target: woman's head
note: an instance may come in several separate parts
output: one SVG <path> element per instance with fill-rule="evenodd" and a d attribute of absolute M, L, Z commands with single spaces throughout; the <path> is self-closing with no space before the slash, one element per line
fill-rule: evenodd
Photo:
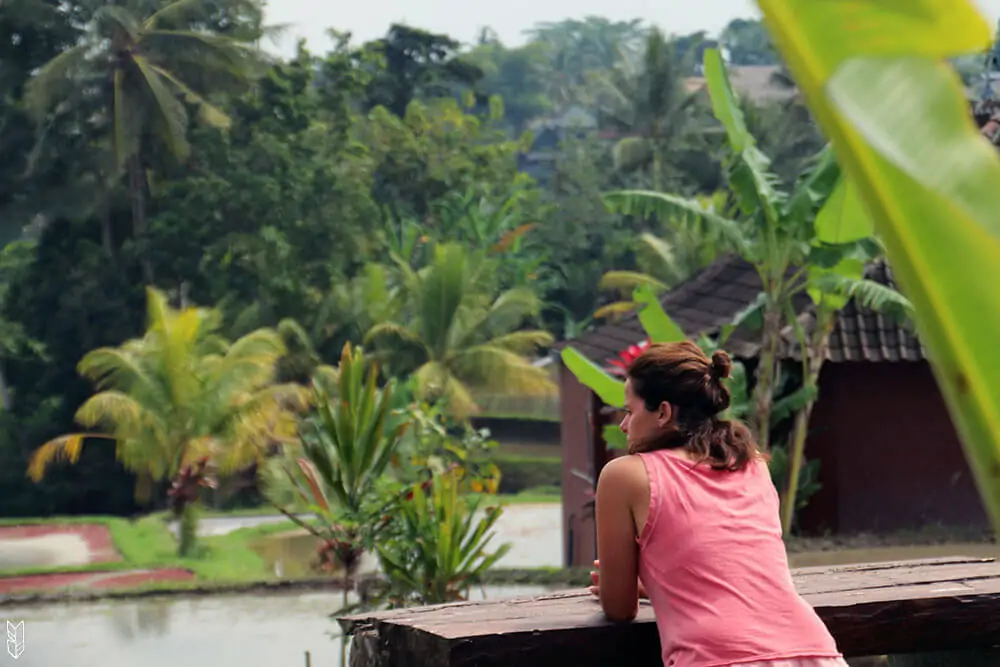
<path fill-rule="evenodd" d="M 637 357 L 628 368 L 626 386 L 626 415 L 621 424 L 622 431 L 626 433 L 630 453 L 663 448 L 682 448 L 692 453 L 700 460 L 709 460 L 714 469 L 740 470 L 757 451 L 747 428 L 737 422 L 719 419 L 719 415 L 729 407 L 731 398 L 729 390 L 724 381 L 729 375 L 732 363 L 727 353 L 719 350 L 709 359 L 697 345 L 689 341 L 674 343 L 654 344 Z"/>

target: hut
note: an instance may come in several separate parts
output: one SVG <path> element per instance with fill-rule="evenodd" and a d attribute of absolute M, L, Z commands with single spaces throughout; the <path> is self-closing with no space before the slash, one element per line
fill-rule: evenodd
<path fill-rule="evenodd" d="M 839 313 L 819 381 L 819 399 L 810 420 L 806 456 L 820 461 L 818 480 L 822 486 L 799 515 L 799 530 L 805 534 L 885 532 L 939 525 L 981 528 L 989 525 L 956 432 L 919 341 L 910 331 L 852 301 Z M 589 566 L 596 553 L 592 506 L 593 482 L 611 455 L 600 432 L 615 414 L 563 366 L 560 370 L 565 561 L 568 566 Z M 661 298 L 664 309 L 689 337 L 716 331 L 756 299 L 762 287 L 754 267 L 738 257 L 726 257 L 707 267 Z M 632 315 L 595 329 L 568 343 L 597 363 L 606 363 L 628 347 L 647 338 L 638 318 Z M 726 350 L 752 368 L 760 343 L 751 335 L 737 331 L 726 344 Z M 893 286 L 891 270 L 883 261 L 870 266 L 866 277 Z M 779 351 L 782 359 L 798 361 L 800 353 L 789 330 Z M 806 300 L 796 304 L 801 322 L 811 318 L 810 305 Z"/>

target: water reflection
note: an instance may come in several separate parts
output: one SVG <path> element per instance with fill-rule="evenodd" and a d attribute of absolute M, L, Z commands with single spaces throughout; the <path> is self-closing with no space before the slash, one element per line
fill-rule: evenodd
<path fill-rule="evenodd" d="M 110 609 L 109 618 L 117 636 L 124 640 L 129 641 L 141 636 L 162 636 L 168 633 L 170 617 L 170 606 L 152 600 L 143 600 L 134 604 L 119 604 Z"/>
<path fill-rule="evenodd" d="M 179 664 L 209 667 L 299 667 L 305 664 L 305 651 L 309 651 L 313 667 L 340 667 L 339 627 L 331 617 L 342 605 L 342 593 L 334 590 L 313 593 L 182 597 L 0 608 L 0 623 L 5 619 L 25 621 L 25 651 L 17 662 L 18 667 L 68 667 L 72 665 L 110 667 L 175 667 Z M 537 595 L 549 590 L 542 586 L 492 587 L 487 590 L 489 599 Z M 483 599 L 482 593 L 473 589 L 472 599 Z"/>

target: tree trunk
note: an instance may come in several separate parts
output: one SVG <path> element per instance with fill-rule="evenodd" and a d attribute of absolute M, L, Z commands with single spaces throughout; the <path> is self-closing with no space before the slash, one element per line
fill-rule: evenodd
<path fill-rule="evenodd" d="M 102 246 L 109 258 L 114 259 L 114 253 L 113 240 L 111 226 L 111 186 L 105 181 L 101 214 L 100 221 Z"/>
<path fill-rule="evenodd" d="M 12 407 L 12 401 L 6 380 L 2 361 L 0 361 L 0 404 L 5 412 L 9 412 Z"/>
<path fill-rule="evenodd" d="M 781 505 L 781 518 L 782 532 L 786 537 L 790 535 L 795 512 L 799 482 L 809 421 L 815 401 L 809 401 L 796 415 L 790 450 L 788 457 L 788 479 L 786 491 L 783 495 Z"/>
<path fill-rule="evenodd" d="M 140 152 L 138 152 L 129 159 L 128 166 L 128 174 L 132 206 L 133 234 L 136 242 L 140 247 L 140 259 L 144 281 L 147 285 L 151 285 L 153 281 L 152 265 L 145 246 L 148 241 L 148 221 L 146 215 L 146 195 L 145 180 Z"/>
<path fill-rule="evenodd" d="M 772 395 L 776 361 L 776 357 L 781 324 L 781 313 L 776 304 L 769 303 L 765 311 L 761 350 L 756 374 L 756 384 L 754 392 L 754 403 L 755 407 L 754 422 L 756 427 L 758 446 L 765 452 L 769 449 L 770 419 L 773 401 Z"/>
<path fill-rule="evenodd" d="M 804 457 L 804 453 L 810 417 L 816 402 L 815 398 L 805 404 L 796 416 L 789 455 L 788 485 L 783 499 L 781 512 L 782 530 L 785 535 L 790 534 L 795 511 L 799 480 Z M 833 317 L 827 322 L 818 321 L 816 330 L 802 351 L 807 356 L 805 376 L 802 383 L 806 387 L 818 387 L 818 380 L 822 367 L 825 362 L 829 339 L 833 326 Z"/>

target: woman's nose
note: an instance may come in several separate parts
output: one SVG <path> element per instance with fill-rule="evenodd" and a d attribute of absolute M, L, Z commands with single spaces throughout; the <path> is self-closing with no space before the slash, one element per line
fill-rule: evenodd
<path fill-rule="evenodd" d="M 628 432 L 629 417 L 627 414 L 620 423 L 620 429 L 622 432 L 627 434 Z"/>

